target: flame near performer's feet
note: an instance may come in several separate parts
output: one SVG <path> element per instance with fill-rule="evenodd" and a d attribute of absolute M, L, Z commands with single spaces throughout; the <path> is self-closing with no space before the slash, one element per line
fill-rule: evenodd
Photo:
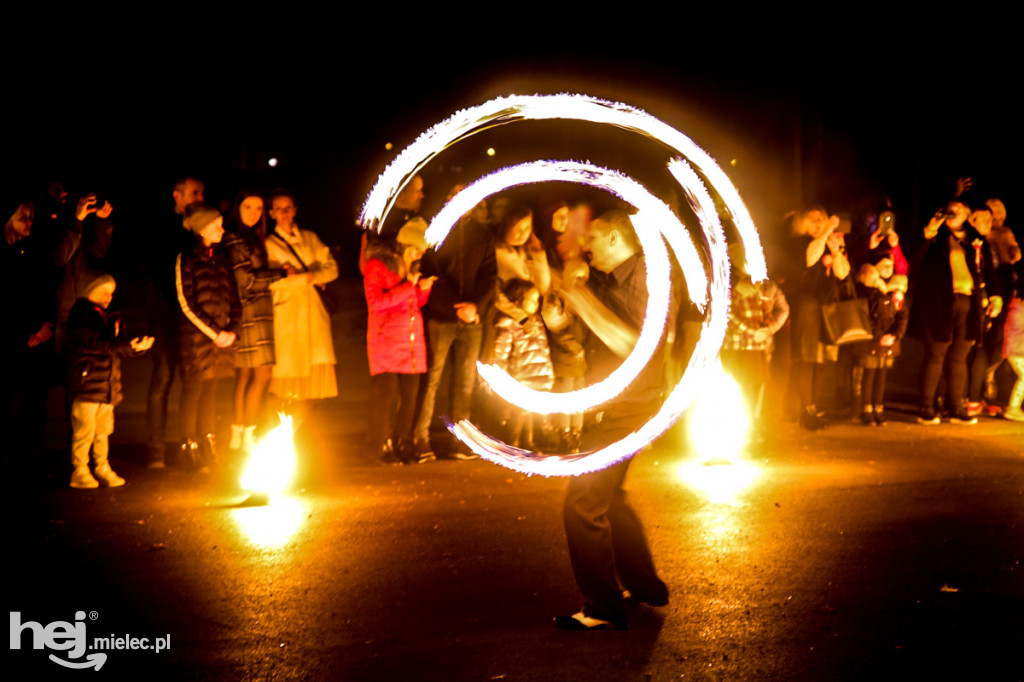
<path fill-rule="evenodd" d="M 297 465 L 297 459 L 294 444 L 294 433 L 291 415 L 280 413 L 280 424 L 259 440 L 250 454 L 239 483 L 243 489 L 251 492 L 253 501 L 263 498 L 265 504 L 270 497 L 284 492 L 292 485 Z"/>

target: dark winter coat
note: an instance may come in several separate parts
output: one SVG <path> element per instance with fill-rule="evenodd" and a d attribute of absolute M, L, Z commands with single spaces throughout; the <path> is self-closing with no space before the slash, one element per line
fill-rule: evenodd
<path fill-rule="evenodd" d="M 182 366 L 185 374 L 199 374 L 206 379 L 230 377 L 233 373 L 232 348 L 220 349 L 212 341 L 223 331 L 237 333 L 241 312 L 234 276 L 228 259 L 220 249 L 199 246 L 193 252 L 179 256 L 175 269 L 177 297 L 181 312 L 179 327 L 179 338 Z"/>
<path fill-rule="evenodd" d="M 79 298 L 72 307 L 68 319 L 68 350 L 67 357 L 68 385 L 72 400 L 117 405 L 122 399 L 120 355 L 136 355 L 128 341 L 119 338 L 119 321 L 117 315 L 107 313 L 99 306 L 85 298 Z"/>
<path fill-rule="evenodd" d="M 56 339 L 58 349 L 62 349 L 65 343 L 67 319 L 71 308 L 83 293 L 82 286 L 99 272 L 111 272 L 108 255 L 110 250 L 113 236 L 113 225 L 110 219 L 91 217 L 87 224 L 71 216 L 66 227 L 62 230 L 54 251 L 54 263 L 62 269 L 61 281 L 57 294 L 57 320 Z"/>
<path fill-rule="evenodd" d="M 897 310 L 896 304 L 893 300 L 892 292 L 883 292 L 876 288 L 862 287 L 859 283 L 857 289 L 858 297 L 867 299 L 872 328 L 873 340 L 853 345 L 853 351 L 859 355 L 869 355 L 892 358 L 897 357 L 900 353 L 900 341 L 906 332 L 908 320 L 908 308 L 905 303 Z M 885 334 L 891 334 L 896 339 L 893 345 L 888 347 L 881 346 L 879 342 Z"/>
<path fill-rule="evenodd" d="M 377 244 L 367 251 L 368 260 L 365 267 L 364 285 L 369 314 L 368 318 L 367 349 L 371 375 L 386 373 L 417 374 L 426 372 L 426 345 L 421 310 L 430 295 L 430 290 L 424 291 L 407 280 L 397 252 L 401 245 L 394 247 Z"/>
<path fill-rule="evenodd" d="M 955 238 L 949 228 L 943 223 L 936 236 L 925 243 L 915 261 L 916 266 L 910 279 L 911 287 L 909 299 L 912 307 L 908 334 L 920 339 L 929 338 L 938 342 L 952 342 L 954 297 L 952 272 L 950 264 L 951 240 Z M 981 338 L 984 309 L 983 300 L 988 296 L 1001 294 L 988 243 L 971 226 L 966 226 L 965 236 L 962 242 L 967 267 L 973 280 L 973 288 L 967 322 L 967 340 L 976 341 Z M 979 252 L 976 259 L 974 244 L 977 244 Z"/>
<path fill-rule="evenodd" d="M 456 303 L 469 302 L 475 303 L 479 316 L 483 318 L 494 297 L 497 272 L 494 241 L 486 226 L 470 221 L 457 224 L 439 248 L 427 251 L 422 260 L 423 276 L 437 276 L 426 308 L 427 318 L 438 322 L 455 323 L 459 321 L 455 307 Z"/>

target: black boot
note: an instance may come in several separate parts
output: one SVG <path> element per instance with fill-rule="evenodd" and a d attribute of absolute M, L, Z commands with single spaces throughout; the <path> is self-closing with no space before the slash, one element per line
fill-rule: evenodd
<path fill-rule="evenodd" d="M 855 421 L 862 416 L 862 412 L 865 406 L 863 402 L 862 389 L 862 384 L 864 372 L 864 366 L 856 365 L 852 368 L 851 377 L 851 395 L 852 401 L 851 418 Z"/>
<path fill-rule="evenodd" d="M 200 471 L 207 472 L 212 467 L 216 465 L 218 459 L 215 441 L 215 436 L 212 432 L 203 436 L 199 443 L 200 463 L 199 467 Z"/>
<path fill-rule="evenodd" d="M 177 465 L 184 469 L 194 469 L 199 468 L 201 456 L 199 450 L 199 445 L 197 441 L 191 438 L 188 438 L 181 443 Z"/>
<path fill-rule="evenodd" d="M 378 461 L 382 464 L 387 465 L 401 465 L 402 461 L 396 453 L 393 446 L 391 439 L 386 439 L 379 447 Z"/>

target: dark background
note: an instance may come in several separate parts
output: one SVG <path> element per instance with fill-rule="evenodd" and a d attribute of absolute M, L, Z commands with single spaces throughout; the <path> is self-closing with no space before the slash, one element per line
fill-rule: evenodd
<path fill-rule="evenodd" d="M 685 132 L 714 156 L 732 178 L 768 238 L 785 211 L 817 201 L 833 212 L 850 211 L 867 195 L 885 193 L 897 207 L 900 234 L 911 247 L 924 220 L 952 193 L 957 176 L 974 178 L 972 201 L 1001 196 L 1014 226 L 1020 188 L 1016 167 L 1022 143 L 1012 102 L 1020 88 L 1019 70 L 997 20 L 914 18 L 897 27 L 883 13 L 831 17 L 716 17 L 587 17 L 523 11 L 528 27 L 504 23 L 510 17 L 465 19 L 396 7 L 373 19 L 343 23 L 314 15 L 220 20 L 215 26 L 172 12 L 118 27 L 109 22 L 68 25 L 37 17 L 3 45 L 8 118 L 2 137 L 5 194 L 37 188 L 48 176 L 62 180 L 73 193 L 104 190 L 114 203 L 119 227 L 141 236 L 149 219 L 169 211 L 171 183 L 185 174 L 205 180 L 208 203 L 230 199 L 241 186 L 292 186 L 301 198 L 299 222 L 347 252 L 359 238 L 354 219 L 377 174 L 417 134 L 461 108 L 511 93 L 580 92 L 638 106 Z M 625 170 L 658 187 L 665 153 L 637 136 L 584 124 L 539 123 L 508 126 L 475 137 L 446 152 L 425 171 L 428 210 L 436 208 L 453 183 L 525 158 L 580 158 Z M 489 145 L 499 150 L 493 159 L 483 154 Z"/>

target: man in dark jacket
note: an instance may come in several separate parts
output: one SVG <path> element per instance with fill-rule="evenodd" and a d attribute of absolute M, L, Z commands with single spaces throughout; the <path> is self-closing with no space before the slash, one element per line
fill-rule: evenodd
<path fill-rule="evenodd" d="M 555 623 L 559 628 L 576 630 L 621 629 L 628 627 L 627 595 L 630 602 L 659 606 L 668 604 L 668 588 L 657 574 L 640 519 L 626 500 L 623 484 L 631 457 L 604 469 L 571 478 L 562 512 L 570 558 L 577 584 L 586 601 L 582 610 L 570 616 L 556 616 Z M 588 384 L 605 378 L 633 350 L 644 318 L 648 297 L 645 260 L 630 219 L 624 211 L 608 211 L 590 225 L 585 248 L 591 260 L 591 275 L 586 292 L 570 290 L 567 294 L 569 304 L 592 332 L 587 340 Z M 593 426 L 584 433 L 583 450 L 594 450 L 620 440 L 648 420 L 659 408 L 664 389 L 663 350 L 661 346 L 627 390 L 602 409 Z"/>
<path fill-rule="evenodd" d="M 497 273 L 494 242 L 486 225 L 473 220 L 471 212 L 455 226 L 443 244 L 435 251 L 427 251 L 422 260 L 423 277 L 437 276 L 430 297 L 424 309 L 427 325 L 429 364 L 421 406 L 413 432 L 418 462 L 435 459 L 429 438 L 429 429 L 434 416 L 436 395 L 449 354 L 453 355 L 455 383 L 450 419 L 455 422 L 470 416 L 470 403 L 475 384 L 476 366 L 484 336 L 481 322 L 494 297 Z M 458 459 L 471 459 L 477 456 L 457 451 L 452 456 Z"/>
<path fill-rule="evenodd" d="M 108 439 L 113 430 L 113 409 L 122 399 L 121 387 L 120 354 L 141 354 L 153 345 L 153 337 L 138 337 L 129 341 L 119 340 L 119 318 L 107 313 L 115 288 L 114 278 L 107 274 L 101 274 L 84 286 L 84 296 L 73 305 L 68 318 L 68 385 L 71 396 L 72 445 L 71 456 L 73 470 L 70 485 L 74 488 L 95 488 L 102 484 L 108 487 L 124 486 L 125 480 L 113 471 L 108 462 Z M 95 477 L 89 469 L 90 449 L 95 463 Z"/>
<path fill-rule="evenodd" d="M 175 287 L 174 269 L 177 256 L 194 248 L 196 241 L 191 231 L 184 227 L 183 221 L 186 208 L 193 203 L 202 202 L 204 198 L 204 184 L 195 178 L 187 177 L 176 182 L 173 187 L 174 213 L 166 217 L 147 238 L 147 243 L 142 248 L 145 253 L 141 278 L 150 316 L 149 332 L 158 340 L 152 354 L 153 368 L 148 392 L 147 415 L 149 434 L 148 466 L 161 469 L 165 464 L 165 451 L 168 399 L 180 361 L 178 342 L 178 319 L 180 314 Z"/>

